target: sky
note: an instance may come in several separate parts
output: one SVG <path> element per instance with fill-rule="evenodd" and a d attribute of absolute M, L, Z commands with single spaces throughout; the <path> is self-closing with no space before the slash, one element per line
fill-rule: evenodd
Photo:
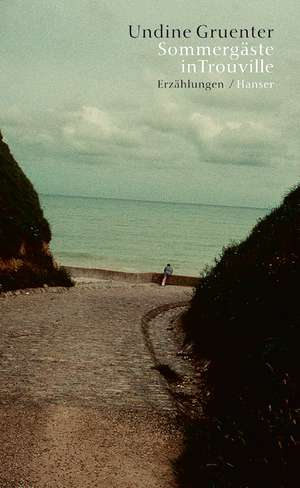
<path fill-rule="evenodd" d="M 299 58 L 298 54 L 300 7 L 298 0 L 253 0 L 247 3 L 236 0 L 163 0 L 128 0 L 25 0 L 0 0 L 0 128 L 15 157 L 40 193 L 75 195 L 261 207 L 277 205 L 284 194 L 299 181 Z M 158 56 L 158 40 L 129 39 L 128 24 L 156 27 L 160 23 L 191 28 L 204 23 L 213 27 L 258 26 L 275 28 L 274 36 L 267 44 L 274 46 L 274 74 L 245 76 L 251 80 L 275 80 L 274 90 L 255 90 L 227 89 L 229 78 L 225 75 L 190 75 L 193 80 L 224 80 L 226 89 L 213 91 L 157 89 L 157 79 L 171 80 L 181 78 L 178 58 Z M 199 45 L 202 41 L 194 37 L 186 41 L 167 41 L 171 44 Z M 228 45 L 231 41 L 215 40 L 209 44 Z"/>

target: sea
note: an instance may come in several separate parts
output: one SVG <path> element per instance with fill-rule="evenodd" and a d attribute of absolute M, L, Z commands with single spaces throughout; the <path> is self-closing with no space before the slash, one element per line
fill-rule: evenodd
<path fill-rule="evenodd" d="M 40 195 L 41 203 L 52 230 L 51 248 L 57 262 L 63 265 L 107 269 L 131 272 L 160 272 L 168 262 L 173 266 L 175 274 L 197 276 L 213 264 L 220 255 L 223 248 L 234 242 L 239 242 L 247 236 L 257 221 L 268 213 L 268 209 L 178 203 L 156 202 L 102 198 L 95 198 L 76 196 Z"/>

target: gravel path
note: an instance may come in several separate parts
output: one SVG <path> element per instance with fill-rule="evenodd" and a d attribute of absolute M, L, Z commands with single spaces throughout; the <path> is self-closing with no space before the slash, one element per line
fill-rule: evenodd
<path fill-rule="evenodd" d="M 137 285 L 104 282 L 80 285 L 70 290 L 49 289 L 42 292 L 30 292 L 0 298 L 1 315 L 0 326 L 0 397 L 1 421 L 0 466 L 0 488 L 43 488 L 95 487 L 108 488 L 167 488 L 175 486 L 171 463 L 179 454 L 181 447 L 181 434 L 175 426 L 176 408 L 163 378 L 154 367 L 153 358 L 146 345 L 141 326 L 142 318 L 149 310 L 168 304 L 187 300 L 191 297 L 192 289 L 171 286 L 163 289 L 156 285 Z M 169 321 L 167 313 L 165 319 L 160 317 L 155 327 L 155 346 L 161 357 L 165 356 L 170 360 L 176 349 L 165 332 Z"/>

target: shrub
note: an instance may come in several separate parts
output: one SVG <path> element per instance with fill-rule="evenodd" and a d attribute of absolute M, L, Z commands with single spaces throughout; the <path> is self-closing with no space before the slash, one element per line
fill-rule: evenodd
<path fill-rule="evenodd" d="M 50 286 L 58 285 L 63 286 L 72 286 L 72 281 L 66 270 L 55 265 L 52 257 L 45 249 L 51 239 L 51 230 L 41 208 L 38 196 L 31 183 L 11 154 L 8 146 L 4 143 L 0 131 L 0 284 L 2 290 L 42 286 L 46 283 Z"/>
<path fill-rule="evenodd" d="M 184 326 L 188 340 L 194 342 L 196 358 L 209 358 L 210 364 L 206 378 L 211 394 L 206 410 L 210 423 L 199 419 L 191 442 L 191 435 L 187 435 L 187 449 L 183 464 L 194 462 L 189 468 L 196 483 L 187 486 L 244 487 L 292 487 L 298 473 L 296 452 L 299 445 L 299 430 L 297 424 L 299 409 L 299 374 L 300 366 L 298 348 L 300 336 L 299 284 L 300 278 L 300 185 L 286 196 L 282 204 L 258 223 L 245 241 L 228 247 L 214 266 L 202 277 L 189 309 L 184 318 Z"/>

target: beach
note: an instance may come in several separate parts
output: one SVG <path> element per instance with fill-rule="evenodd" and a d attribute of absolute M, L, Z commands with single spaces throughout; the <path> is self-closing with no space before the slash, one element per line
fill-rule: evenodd
<path fill-rule="evenodd" d="M 150 488 L 176 487 L 172 466 L 182 449 L 182 434 L 178 425 L 178 409 L 166 380 L 155 367 L 155 360 L 168 364 L 185 380 L 189 377 L 191 365 L 176 355 L 181 346 L 172 326 L 192 296 L 192 287 L 170 286 L 163 288 L 154 283 L 133 283 L 117 281 L 89 279 L 83 278 L 72 289 L 52 288 L 20 291 L 1 295 L 0 406 L 1 410 L 0 487 L 53 487 Z M 177 388 L 184 388 L 179 378 Z"/>

